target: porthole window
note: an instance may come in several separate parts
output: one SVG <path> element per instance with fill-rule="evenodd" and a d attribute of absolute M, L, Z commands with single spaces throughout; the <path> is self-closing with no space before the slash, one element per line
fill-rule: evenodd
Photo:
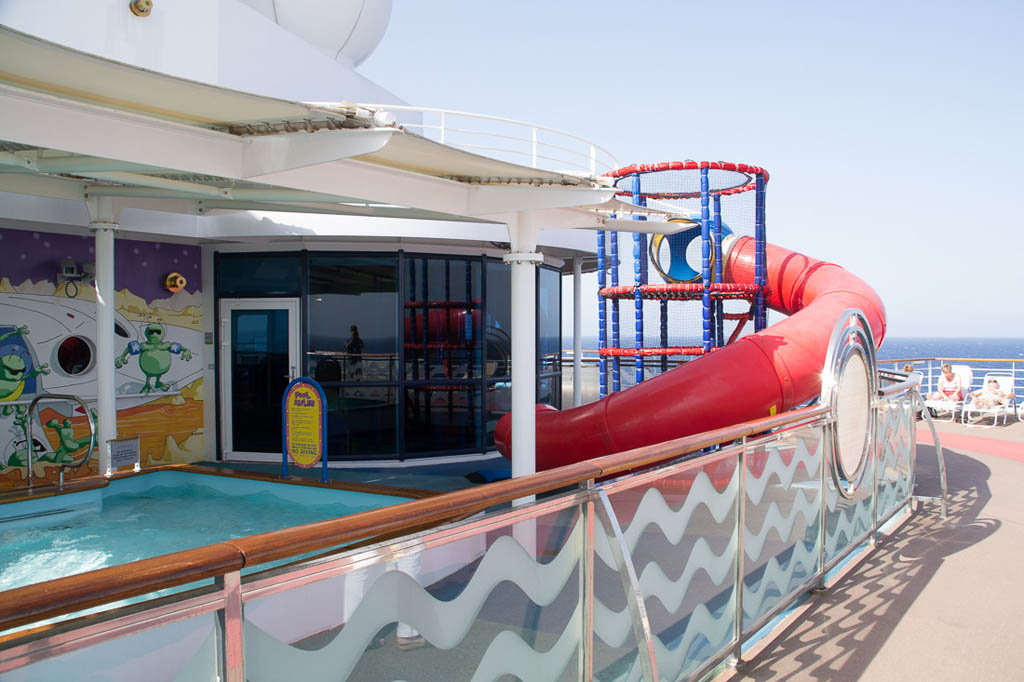
<path fill-rule="evenodd" d="M 69 336 L 62 341 L 58 347 L 56 355 L 57 364 L 61 371 L 68 375 L 73 376 L 81 374 L 89 370 L 93 359 L 93 351 L 91 345 L 85 338 L 77 336 Z"/>

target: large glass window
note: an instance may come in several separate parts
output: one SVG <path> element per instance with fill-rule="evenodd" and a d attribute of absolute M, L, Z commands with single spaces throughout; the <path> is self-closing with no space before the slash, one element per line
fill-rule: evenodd
<path fill-rule="evenodd" d="M 474 451 L 492 446 L 495 424 L 511 407 L 511 269 L 496 259 L 423 255 L 306 252 L 286 254 L 219 254 L 216 296 L 250 298 L 285 296 L 304 296 L 303 339 L 307 373 L 324 387 L 328 405 L 328 450 L 332 459 L 385 458 Z M 559 406 L 561 381 L 560 276 L 556 268 L 540 267 L 537 276 L 537 395 L 538 401 Z M 279 411 L 279 399 L 268 394 L 266 404 Z"/>
<path fill-rule="evenodd" d="M 320 382 L 393 382 L 397 380 L 398 339 L 395 309 L 397 304 L 397 258 L 393 256 L 315 256 L 310 258 L 308 308 L 308 344 L 309 372 Z"/>
<path fill-rule="evenodd" d="M 480 318 L 481 306 L 481 260 L 422 257 L 408 257 L 407 262 L 407 275 L 404 317 L 405 335 L 405 378 L 415 380 L 440 379 L 458 380 L 479 377 L 481 360 Z"/>
<path fill-rule="evenodd" d="M 481 408 L 479 383 L 475 386 L 439 385 L 409 386 L 406 390 L 406 448 L 410 453 L 473 450 L 479 448 L 481 428 Z"/>
<path fill-rule="evenodd" d="M 540 267 L 538 276 L 537 331 L 538 370 L 537 402 L 561 407 L 561 274 L 556 268 Z"/>
<path fill-rule="evenodd" d="M 491 261 L 487 263 L 486 340 L 486 377 L 508 377 L 511 373 L 511 271 L 509 266 L 503 263 Z"/>

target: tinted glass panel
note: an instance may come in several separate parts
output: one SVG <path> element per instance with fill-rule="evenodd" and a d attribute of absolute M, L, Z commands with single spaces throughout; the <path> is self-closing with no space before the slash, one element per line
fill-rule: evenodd
<path fill-rule="evenodd" d="M 486 396 L 486 443 L 488 447 L 494 447 L 494 431 L 500 418 L 511 410 L 511 383 L 507 381 L 493 382 L 488 384 Z"/>
<path fill-rule="evenodd" d="M 538 354 L 541 372 L 558 371 L 560 364 L 561 338 L 561 275 L 559 271 L 547 268 L 539 268 L 538 303 Z"/>
<path fill-rule="evenodd" d="M 328 411 L 328 453 L 331 460 L 381 455 L 395 455 L 397 448 L 396 399 L 397 387 L 324 387 Z"/>
<path fill-rule="evenodd" d="M 218 261 L 217 272 L 217 295 L 224 297 L 300 296 L 302 269 L 302 254 L 279 255 L 275 254 L 231 254 L 221 256 Z"/>
<path fill-rule="evenodd" d="M 281 399 L 288 382 L 288 312 L 284 310 L 236 310 L 231 312 L 232 338 L 232 380 L 231 393 L 233 450 L 243 452 L 281 452 L 282 439 L 281 422 Z"/>
<path fill-rule="evenodd" d="M 545 404 L 560 408 L 561 406 L 561 375 L 556 374 L 538 377 L 538 389 L 537 402 L 541 404 Z"/>
<path fill-rule="evenodd" d="M 491 377 L 508 377 L 511 372 L 511 301 L 510 297 L 511 283 L 511 269 L 503 263 L 489 262 L 487 266 L 487 308 L 486 341 L 486 376 Z"/>
<path fill-rule="evenodd" d="M 406 388 L 406 447 L 409 452 L 422 452 L 478 449 L 481 430 L 480 417 L 480 389 L 457 386 L 426 386 Z"/>
<path fill-rule="evenodd" d="M 480 376 L 481 353 L 480 330 L 481 284 L 481 261 L 475 260 L 411 257 L 407 261 L 407 278 L 404 308 L 406 379 L 462 379 Z"/>
<path fill-rule="evenodd" d="M 313 256 L 310 263 L 310 293 L 308 297 L 309 341 L 308 359 L 310 372 L 320 383 L 344 381 L 396 381 L 397 357 L 397 259 L 393 257 L 346 256 Z"/>

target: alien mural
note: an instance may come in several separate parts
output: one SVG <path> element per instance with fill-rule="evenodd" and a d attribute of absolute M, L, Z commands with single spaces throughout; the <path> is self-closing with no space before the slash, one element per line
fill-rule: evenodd
<path fill-rule="evenodd" d="M 22 338 L 30 333 L 27 326 L 20 326 L 0 336 L 0 401 L 13 401 L 18 399 L 25 390 L 26 383 L 38 376 L 51 373 L 46 363 L 32 369 L 32 359 Z M 6 341 L 12 337 L 16 337 L 17 341 Z"/>
<path fill-rule="evenodd" d="M 140 393 L 149 393 L 158 389 L 166 392 L 172 387 L 159 379 L 170 370 L 172 355 L 180 355 L 186 362 L 191 360 L 192 354 L 190 350 L 175 342 L 168 342 L 164 340 L 165 329 L 160 323 L 149 323 L 144 330 L 145 341 L 141 342 L 134 341 L 130 342 L 120 356 L 115 359 L 115 367 L 120 368 L 127 363 L 129 355 L 138 355 L 140 368 L 146 377 L 146 384 L 140 389 Z M 149 385 L 153 379 L 153 386 Z"/>

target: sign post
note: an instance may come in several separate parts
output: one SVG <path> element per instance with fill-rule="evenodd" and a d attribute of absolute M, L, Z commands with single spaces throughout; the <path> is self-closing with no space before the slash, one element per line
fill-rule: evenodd
<path fill-rule="evenodd" d="M 328 479 L 328 459 L 326 449 L 327 419 L 326 398 L 322 388 L 315 380 L 305 377 L 299 377 L 290 382 L 285 391 L 282 401 L 282 476 L 287 478 L 289 460 L 299 467 L 308 468 L 314 467 L 318 462 L 322 463 L 322 482 L 326 483 Z"/>

